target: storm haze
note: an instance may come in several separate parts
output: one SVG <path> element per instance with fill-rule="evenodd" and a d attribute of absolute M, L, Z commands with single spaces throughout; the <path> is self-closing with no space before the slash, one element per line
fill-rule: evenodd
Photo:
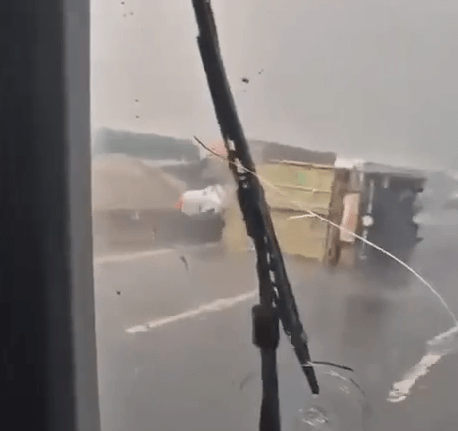
<path fill-rule="evenodd" d="M 318 149 L 336 151 L 346 156 L 364 157 L 383 162 L 458 169 L 457 129 L 456 118 L 458 111 L 458 59 L 458 4 L 452 0 L 349 0 L 344 2 L 291 0 L 212 0 L 226 67 L 247 137 Z M 92 5 L 92 117 L 94 129 L 102 126 L 188 138 L 195 134 L 206 140 L 217 139 L 219 133 L 196 42 L 197 29 L 190 0 L 127 0 L 123 1 L 93 0 Z"/>

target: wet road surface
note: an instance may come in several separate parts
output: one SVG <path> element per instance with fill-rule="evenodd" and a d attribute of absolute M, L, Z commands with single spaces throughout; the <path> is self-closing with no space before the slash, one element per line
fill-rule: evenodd
<path fill-rule="evenodd" d="M 95 264 L 99 374 L 103 431 L 257 430 L 260 399 L 260 357 L 251 340 L 250 308 L 256 301 L 256 278 L 253 256 L 248 254 L 240 258 L 225 256 L 218 247 L 201 250 L 193 248 L 98 259 Z M 458 428 L 458 355 L 450 354 L 434 366 L 428 375 L 420 379 L 409 397 L 401 403 L 391 404 L 386 401 L 391 385 L 424 355 L 426 341 L 452 326 L 452 321 L 437 299 L 416 279 L 403 286 L 384 285 L 383 280 L 371 283 L 351 271 L 338 270 L 331 271 L 293 259 L 287 259 L 287 266 L 303 321 L 309 337 L 312 359 L 343 364 L 354 368 L 354 373 L 338 372 L 357 381 L 364 391 L 372 412 L 366 424 L 369 430 L 453 430 Z M 319 369 L 322 396 L 313 400 L 284 336 L 279 351 L 279 368 L 283 429 L 288 431 L 307 430 L 298 426 L 299 410 L 316 405 L 334 415 L 332 430 L 355 431 L 362 429 L 360 395 L 352 385 Z M 422 234 L 426 240 L 418 246 L 412 265 L 442 293 L 453 310 L 458 312 L 458 254 L 456 226 L 444 228 L 428 226 Z"/>

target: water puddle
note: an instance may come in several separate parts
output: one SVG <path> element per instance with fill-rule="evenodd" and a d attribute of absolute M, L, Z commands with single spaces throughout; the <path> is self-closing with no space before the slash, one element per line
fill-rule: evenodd
<path fill-rule="evenodd" d="M 325 410 L 319 407 L 313 406 L 306 410 L 299 410 L 302 417 L 301 419 L 297 421 L 296 427 L 296 431 L 334 431 L 333 422 L 333 418 L 331 414 Z"/>

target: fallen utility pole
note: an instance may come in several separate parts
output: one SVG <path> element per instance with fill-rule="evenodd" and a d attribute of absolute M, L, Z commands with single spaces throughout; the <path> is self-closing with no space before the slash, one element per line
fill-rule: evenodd
<path fill-rule="evenodd" d="M 260 431 L 280 431 L 280 419 L 276 352 L 279 341 L 279 319 L 292 345 L 313 394 L 319 394 L 319 388 L 314 369 L 311 364 L 306 335 L 301 322 L 271 218 L 262 187 L 260 183 L 238 115 L 223 63 L 213 14 L 209 0 L 192 0 L 199 30 L 198 43 L 217 118 L 228 155 L 229 166 L 238 185 L 238 200 L 245 222 L 248 234 L 253 240 L 257 257 L 257 269 L 259 284 L 260 304 L 253 307 L 253 342 L 261 351 L 263 394 L 261 409 Z"/>

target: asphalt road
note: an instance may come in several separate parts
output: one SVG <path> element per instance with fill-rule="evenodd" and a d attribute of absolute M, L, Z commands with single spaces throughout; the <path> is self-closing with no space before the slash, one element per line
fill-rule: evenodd
<path fill-rule="evenodd" d="M 258 352 L 251 343 L 250 306 L 256 302 L 256 279 L 253 256 L 247 254 L 238 258 L 223 255 L 218 248 L 201 249 L 183 249 L 97 258 L 95 263 L 99 374 L 103 431 L 223 431 L 257 430 L 260 400 L 260 361 Z M 400 431 L 458 430 L 458 355 L 448 355 L 419 380 L 405 401 L 393 405 L 386 401 L 392 384 L 423 356 L 426 340 L 450 327 L 453 322 L 436 297 L 415 278 L 403 286 L 388 285 L 381 280 L 371 282 L 350 271 L 343 270 L 327 271 L 317 266 L 288 258 L 287 266 L 310 343 L 312 358 L 317 361 L 329 361 L 354 367 L 355 373 L 338 372 L 357 381 L 365 393 L 366 404 L 353 384 L 329 373 L 323 366 L 317 370 L 323 393 L 317 400 L 312 398 L 284 336 L 279 351 L 279 364 L 283 428 L 288 431 L 305 430 L 299 410 L 317 406 L 326 411 L 332 422 L 331 430 L 356 431 L 363 429 L 361 411 L 367 415 L 366 430 Z M 443 294 L 452 309 L 458 313 L 458 268 L 457 225 L 443 227 L 427 226 L 422 234 L 425 239 L 418 247 L 412 265 Z"/>

